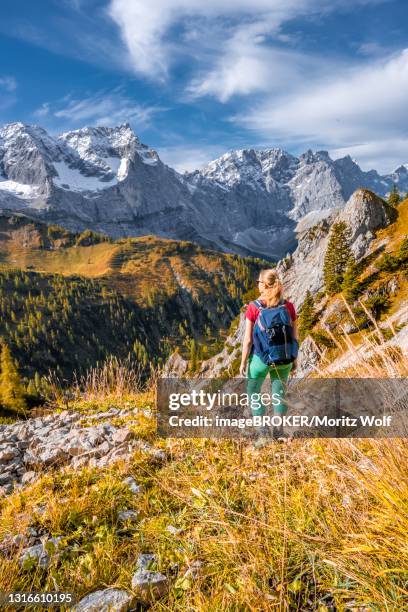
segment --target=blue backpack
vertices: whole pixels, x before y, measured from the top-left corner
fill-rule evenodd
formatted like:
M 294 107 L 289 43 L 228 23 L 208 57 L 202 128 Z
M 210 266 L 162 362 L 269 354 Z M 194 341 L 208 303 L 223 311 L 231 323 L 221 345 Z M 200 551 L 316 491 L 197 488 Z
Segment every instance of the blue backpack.
M 259 315 L 254 325 L 253 332 L 253 352 L 258 355 L 265 365 L 280 365 L 292 363 L 296 359 L 298 352 L 298 343 L 293 334 L 293 328 L 291 318 L 283 299 L 278 306 L 265 308 L 258 299 L 254 303 L 260 311 Z

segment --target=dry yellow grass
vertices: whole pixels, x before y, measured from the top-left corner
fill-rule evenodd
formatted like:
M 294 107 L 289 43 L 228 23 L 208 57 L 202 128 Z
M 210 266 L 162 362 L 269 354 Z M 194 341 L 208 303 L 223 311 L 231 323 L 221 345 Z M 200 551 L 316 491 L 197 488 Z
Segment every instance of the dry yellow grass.
M 398 217 L 396 221 L 386 228 L 378 231 L 376 237 L 378 243 L 382 243 L 386 238 L 387 244 L 386 251 L 395 251 L 399 242 L 408 235 L 408 199 L 405 199 L 399 204 L 397 209 L 398 213 Z
M 297 440 L 283 445 L 275 442 L 257 451 L 249 442 L 205 440 L 155 440 L 154 420 L 141 414 L 138 423 L 131 426 L 136 434 L 166 451 L 167 461 L 158 463 L 142 450 L 136 452 L 131 462 L 100 471 L 87 469 L 44 475 L 41 480 L 3 501 L 0 522 L 0 540 L 9 534 L 23 534 L 28 526 L 34 524 L 63 539 L 60 557 L 46 570 L 18 568 L 18 553 L 0 560 L 0 589 L 72 589 L 80 596 L 97 589 L 114 585 L 129 588 L 139 551 L 157 553 L 160 570 L 169 577 L 170 589 L 167 596 L 153 605 L 151 610 L 203 611 L 242 610 L 320 610 L 404 610 L 408 607 L 407 574 L 408 493 L 407 470 L 407 444 L 405 440 Z M 119 406 L 121 399 L 113 393 L 110 376 L 102 371 L 85 378 L 77 393 L 76 408 L 91 416 L 113 402 Z M 406 362 L 401 354 L 391 357 L 380 343 L 379 353 L 385 353 L 372 372 L 376 376 L 389 374 L 392 360 L 395 374 L 406 370 Z M 123 530 L 117 522 L 117 512 L 123 508 L 139 510 L 138 523 Z M 122 483 L 123 476 L 131 475 L 145 488 L 141 497 L 133 497 Z M 137 406 L 152 406 L 152 394 L 136 394 L 131 401 Z M 123 390 L 134 375 L 118 368 L 116 368 Z M 185 572 L 198 560 L 202 564 L 196 576 Z M 175 534 L 167 530 L 169 524 L 176 528 Z M 368 375 L 362 364 L 361 376 Z

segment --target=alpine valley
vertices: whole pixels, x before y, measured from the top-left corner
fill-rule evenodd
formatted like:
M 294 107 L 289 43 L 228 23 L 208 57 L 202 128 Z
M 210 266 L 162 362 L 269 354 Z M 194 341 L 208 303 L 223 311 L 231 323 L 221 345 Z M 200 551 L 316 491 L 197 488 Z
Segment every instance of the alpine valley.
M 333 161 L 326 151 L 308 152 L 296 157 L 278 148 L 261 150 L 249 149 L 228 152 L 202 169 L 182 175 L 163 163 L 155 151 L 141 143 L 128 123 L 117 127 L 87 127 L 54 137 L 38 126 L 13 123 L 0 128 L 0 208 L 10 211 L 19 211 L 44 222 L 58 224 L 74 232 L 90 229 L 115 238 L 153 234 L 160 237 L 191 241 L 215 250 L 278 260 L 296 247 L 296 223 L 313 225 L 336 209 L 341 209 L 356 189 L 367 188 L 382 196 L 390 192 L 394 184 L 403 192 L 408 191 L 408 169 L 403 164 L 391 174 L 382 176 L 374 170 L 365 173 L 349 156 Z

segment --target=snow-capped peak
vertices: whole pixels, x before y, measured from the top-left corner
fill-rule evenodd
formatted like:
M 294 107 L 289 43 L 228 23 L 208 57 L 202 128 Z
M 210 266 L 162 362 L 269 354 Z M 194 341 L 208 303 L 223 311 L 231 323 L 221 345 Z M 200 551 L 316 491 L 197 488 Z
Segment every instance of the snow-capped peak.
M 157 153 L 141 143 L 128 123 L 115 127 L 87 127 L 64 133 L 58 138 L 72 151 L 76 152 L 83 161 L 103 171 L 107 171 L 116 174 L 119 181 L 126 177 L 129 161 L 137 154 L 144 163 L 155 164 L 159 161 Z
M 86 127 L 63 134 L 57 138 L 49 135 L 42 127 L 17 122 L 3 126 L 0 130 L 0 190 L 21 194 L 28 198 L 43 195 L 47 196 L 52 184 L 65 191 L 96 192 L 110 187 L 127 178 L 132 161 L 139 159 L 143 164 L 154 165 L 160 162 L 157 153 L 139 141 L 129 124 L 124 124 L 117 127 Z M 40 186 L 41 190 L 30 188 L 34 186 Z
M 298 159 L 279 148 L 261 150 L 253 149 L 242 149 L 228 152 L 219 158 L 212 161 L 201 170 L 190 175 L 190 179 L 195 183 L 202 181 L 213 181 L 227 189 L 231 188 L 238 184 L 244 183 L 253 188 L 259 188 L 268 189 L 271 180 L 279 182 L 290 180 L 298 164 Z

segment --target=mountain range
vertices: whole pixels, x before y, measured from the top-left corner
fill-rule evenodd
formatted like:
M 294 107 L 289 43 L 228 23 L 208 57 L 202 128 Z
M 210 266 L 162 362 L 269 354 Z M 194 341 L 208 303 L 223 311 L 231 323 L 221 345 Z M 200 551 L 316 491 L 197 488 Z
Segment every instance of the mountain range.
M 384 197 L 395 185 L 403 192 L 408 191 L 408 165 L 402 165 L 391 174 L 381 175 L 375 170 L 365 172 L 348 156 L 335 160 L 331 159 L 327 151 L 308 152 L 296 157 L 278 148 L 261 150 L 247 149 L 228 152 L 198 171 L 181 174 L 162 162 L 156 151 L 141 143 L 128 124 L 115 127 L 87 127 L 54 137 L 38 126 L 13 123 L 0 128 L 0 208 L 20 212 L 48 223 L 57 223 L 72 231 L 92 230 L 105 233 L 114 238 L 154 234 L 162 237 L 193 241 L 209 248 L 277 260 L 296 247 L 296 226 L 300 220 L 303 226 L 315 223 L 336 209 L 341 209 L 356 189 L 364 187 Z

